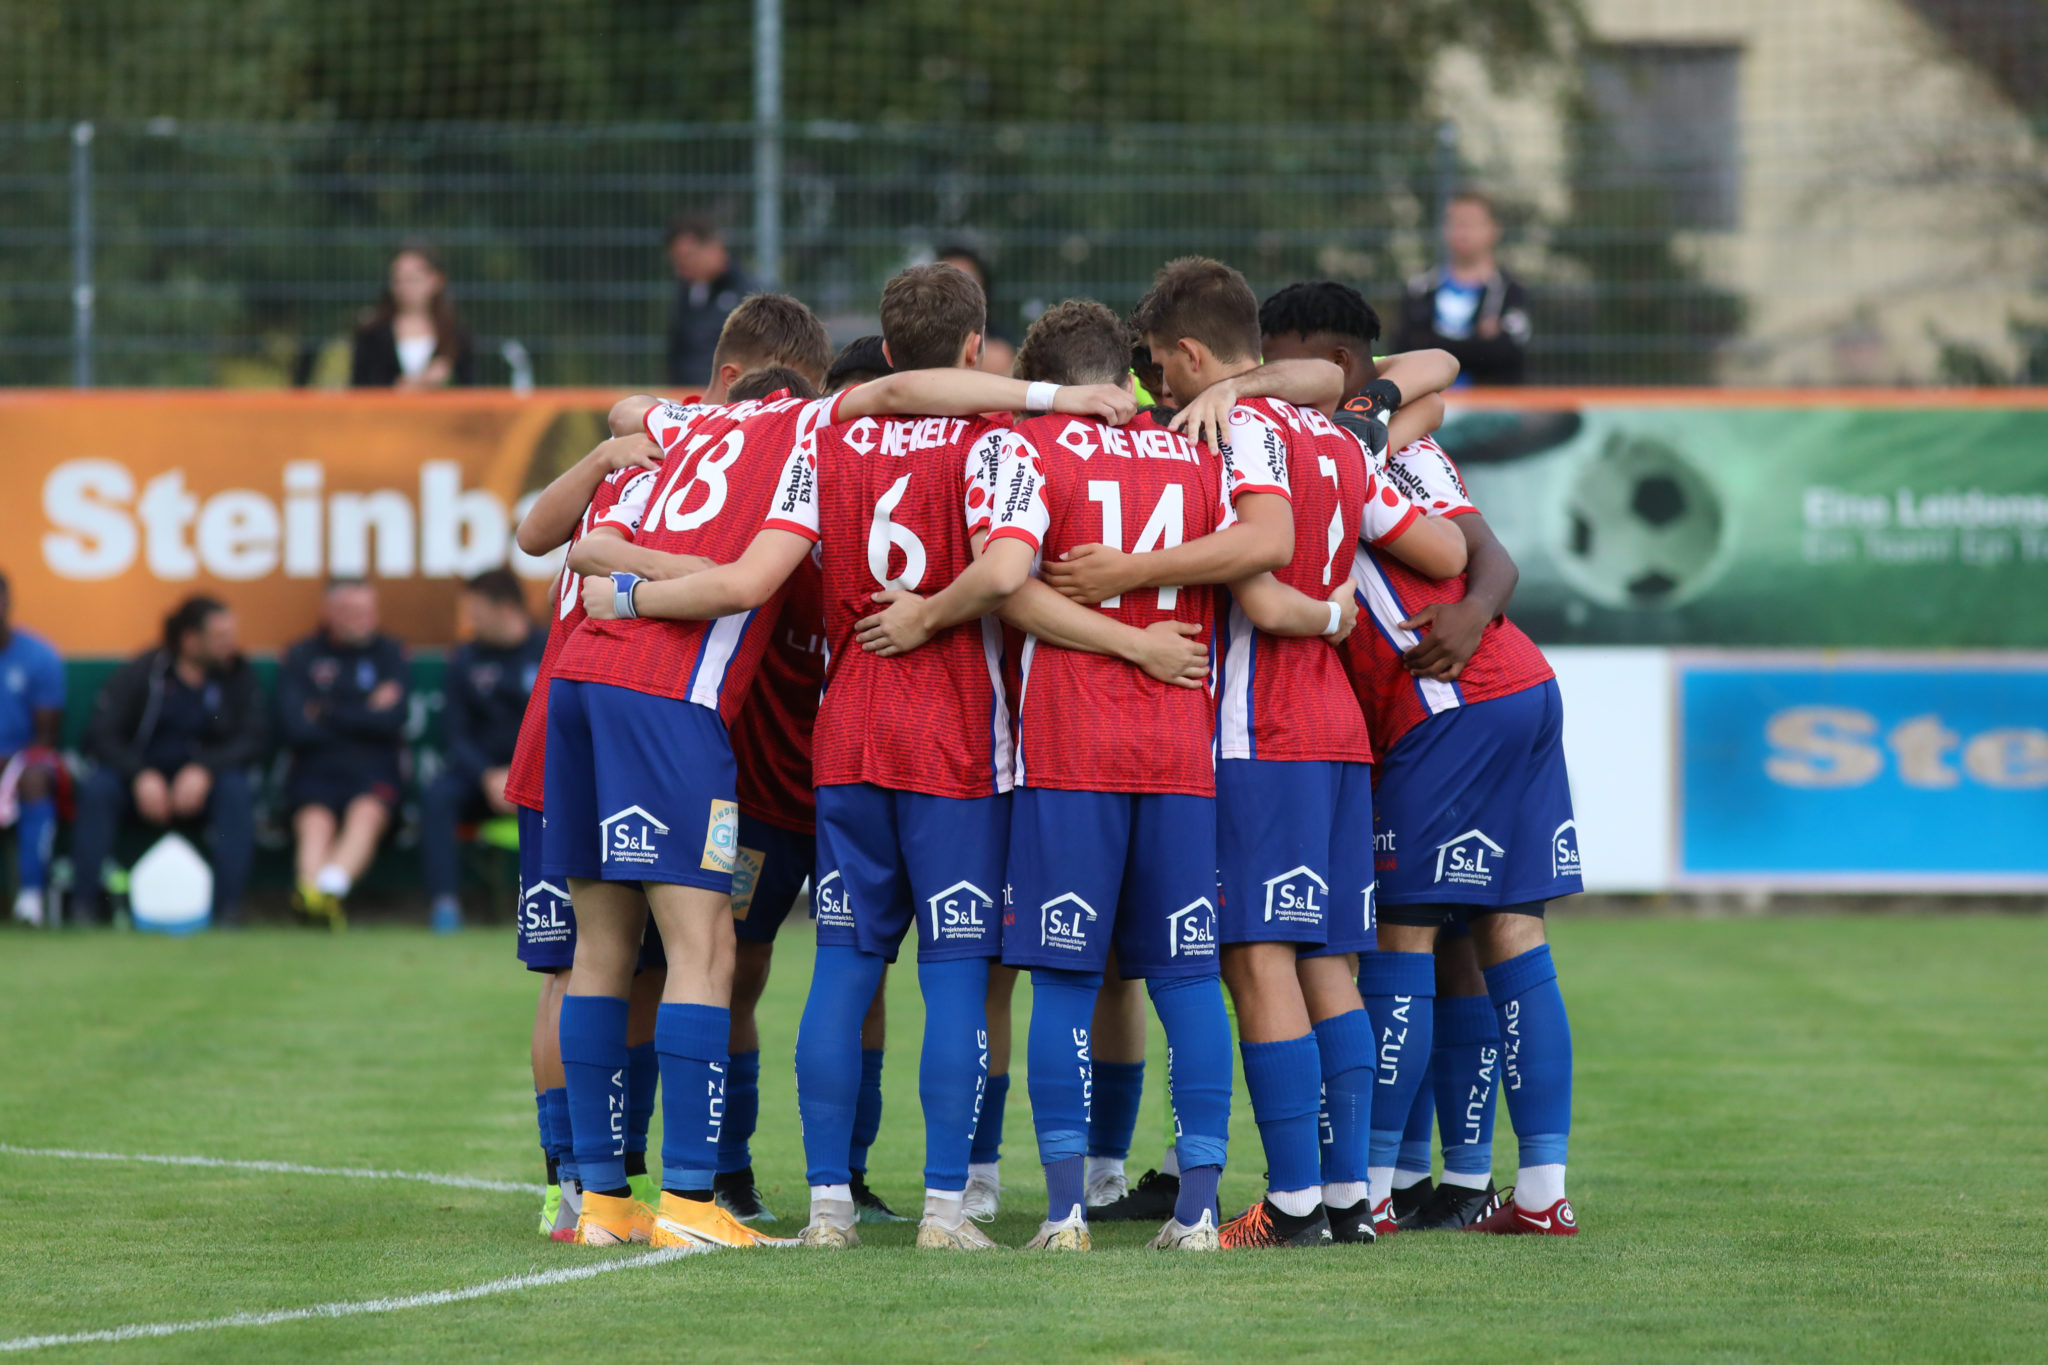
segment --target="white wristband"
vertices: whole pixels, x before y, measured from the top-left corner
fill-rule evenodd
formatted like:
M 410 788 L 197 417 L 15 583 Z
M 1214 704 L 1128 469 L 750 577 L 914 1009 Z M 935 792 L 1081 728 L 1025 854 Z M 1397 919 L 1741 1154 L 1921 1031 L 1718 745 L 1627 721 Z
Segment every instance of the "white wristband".
M 1326 629 L 1321 633 L 1325 636 L 1333 636 L 1341 629 L 1342 621 L 1342 608 L 1340 603 L 1332 601 L 1327 603 L 1329 611 L 1329 620 Z
M 1028 385 L 1024 407 L 1027 412 L 1052 412 L 1057 391 L 1061 386 L 1054 383 L 1042 381 L 1034 381 Z

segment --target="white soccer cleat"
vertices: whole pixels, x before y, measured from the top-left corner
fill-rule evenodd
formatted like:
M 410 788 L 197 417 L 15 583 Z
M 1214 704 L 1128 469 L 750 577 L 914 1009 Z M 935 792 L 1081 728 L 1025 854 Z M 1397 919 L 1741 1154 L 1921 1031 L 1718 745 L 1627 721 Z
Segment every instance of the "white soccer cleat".
M 958 1223 L 948 1223 L 938 1216 L 928 1212 L 923 1217 L 918 1228 L 915 1245 L 920 1249 L 950 1251 L 980 1251 L 1001 1249 L 972 1221 L 963 1217 Z
M 19 893 L 12 907 L 12 918 L 29 927 L 41 928 L 45 923 L 44 892 L 34 889 L 23 889 Z
M 1085 1252 L 1091 1249 L 1092 1241 L 1082 1206 L 1074 1205 L 1066 1218 L 1056 1221 L 1049 1219 L 1043 1222 L 1037 1234 L 1028 1244 L 1028 1249 L 1076 1252 Z
M 842 1250 L 860 1246 L 860 1240 L 854 1226 L 858 1218 L 856 1206 L 850 1201 L 813 1199 L 810 1220 L 795 1238 L 801 1247 L 823 1250 Z
M 1001 1188 L 999 1178 L 975 1174 L 970 1177 L 963 1193 L 963 1212 L 967 1218 L 983 1223 L 992 1222 L 999 1212 Z
M 1220 1251 L 1219 1233 L 1208 1210 L 1204 1211 L 1196 1225 L 1189 1226 L 1171 1218 L 1160 1231 L 1147 1245 L 1149 1249 L 1173 1251 Z
M 1123 1198 L 1128 1192 L 1129 1187 L 1126 1175 L 1121 1169 L 1100 1169 L 1089 1173 L 1084 1196 L 1087 1207 L 1092 1210 L 1106 1206 Z

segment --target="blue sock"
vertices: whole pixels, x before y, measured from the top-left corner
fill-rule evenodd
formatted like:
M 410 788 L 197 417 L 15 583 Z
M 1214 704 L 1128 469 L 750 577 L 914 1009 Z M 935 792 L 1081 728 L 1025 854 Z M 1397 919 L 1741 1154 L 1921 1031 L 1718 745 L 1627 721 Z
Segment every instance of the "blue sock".
M 615 997 L 570 995 L 563 998 L 560 1026 L 560 1048 L 566 1079 L 566 1107 L 571 1123 L 573 1151 L 584 1187 L 604 1193 L 627 1187 L 625 1170 L 627 1087 L 627 1000 Z
M 813 1186 L 848 1184 L 851 1178 L 849 1157 L 857 1114 L 860 1082 L 859 1032 L 887 965 L 884 958 L 844 945 L 817 946 L 813 974 L 799 1028 L 795 1057 L 800 1123 L 807 1167 L 807 1183 Z
M 712 1190 L 724 1113 L 725 1079 L 729 1056 L 730 1010 L 708 1005 L 662 1003 L 657 1013 L 655 1045 L 660 1063 L 664 1129 L 662 1188 L 680 1193 L 703 1193 Z
M 993 1164 L 999 1161 L 1007 1097 L 1010 1087 L 1009 1074 L 988 1076 L 970 1154 L 970 1164 Z
M 864 1172 L 868 1167 L 868 1153 L 878 1134 L 882 1111 L 882 1074 L 885 1054 L 883 1050 L 863 1048 L 861 1052 L 861 1077 L 852 1138 L 849 1164 L 852 1170 Z
M 573 1148 L 573 1135 L 569 1112 L 567 1088 L 557 1087 L 544 1092 L 546 1130 L 550 1144 L 550 1153 L 556 1158 L 558 1179 L 581 1180 Z
M 1427 1067 L 1431 1049 L 1435 984 L 1434 954 L 1426 952 L 1393 952 L 1378 950 L 1360 955 L 1359 988 L 1372 1021 L 1378 1052 L 1378 1072 L 1372 1107 L 1369 1165 L 1374 1168 L 1395 1168 L 1407 1120 Z
M 20 802 L 17 823 L 17 848 L 18 878 L 21 890 L 45 890 L 48 883 L 48 864 L 52 853 L 57 821 L 57 813 L 54 801 L 46 799 Z
M 1268 1190 L 1279 1192 L 1319 1189 L 1321 1182 L 1319 1128 L 1321 1069 L 1316 1036 L 1312 1033 L 1276 1042 L 1240 1042 L 1249 1097 L 1266 1155 Z
M 760 1054 L 758 1050 L 730 1053 L 726 1082 L 725 1120 L 721 1128 L 716 1167 L 720 1173 L 738 1172 L 751 1167 L 750 1141 L 758 1124 Z
M 1314 1025 L 1322 1076 L 1323 1110 L 1327 1118 L 1321 1142 L 1321 1178 L 1324 1185 L 1365 1181 L 1375 1072 L 1374 1033 L 1369 1015 L 1362 1008 L 1333 1016 Z
M 538 1136 L 540 1146 L 549 1165 L 554 1167 L 555 1157 L 545 1092 L 535 1090 L 534 1095 Z
M 1101 986 L 1101 974 L 1038 968 L 1032 971 L 1033 1001 L 1028 1033 L 1028 1086 L 1040 1156 L 1048 1184 L 1049 1218 L 1064 1219 L 1075 1204 L 1084 1204 L 1085 1162 L 1089 1127 L 1092 1074 L 1089 1033 L 1095 1000 Z
M 1406 1122 L 1396 1161 L 1397 1171 L 1430 1173 L 1432 1167 L 1432 1141 L 1435 1125 L 1435 1095 L 1433 1080 L 1436 1052 L 1433 1044 L 1430 1063 L 1425 1068 Z M 1441 1038 L 1441 1000 L 1433 1012 L 1437 1039 Z
M 1496 1107 L 1494 1101 L 1499 1071 L 1499 1038 L 1497 1017 L 1488 996 L 1438 998 L 1435 1008 L 1436 1024 L 1431 1074 L 1434 1107 L 1442 1139 L 1445 1171 L 1475 1178 L 1461 1183 L 1483 1185 L 1493 1169 L 1492 1149 Z
M 1570 1029 L 1547 943 L 1484 971 L 1488 992 L 1497 1017 L 1501 1041 L 1501 1088 L 1518 1141 L 1520 1166 L 1566 1164 L 1570 1121 L 1573 1059 Z
M 1169 1044 L 1168 1092 L 1176 1127 L 1176 1152 L 1181 1182 L 1174 1216 L 1185 1225 L 1193 1226 L 1206 1210 L 1219 1225 L 1222 1220 L 1217 1205 L 1217 1182 L 1226 1159 L 1231 1106 L 1232 1038 L 1219 977 L 1207 976 L 1147 980 L 1148 993 L 1164 1028 Z
M 629 1154 L 643 1154 L 647 1151 L 648 1134 L 655 1106 L 660 1064 L 652 1040 L 647 1043 L 628 1048 L 627 1106 L 627 1132 L 626 1149 Z
M 1094 1061 L 1092 1103 L 1087 1156 L 1125 1158 L 1130 1150 L 1143 1096 L 1144 1062 L 1126 1063 Z
M 930 1190 L 959 1191 L 966 1187 L 971 1149 L 987 1074 L 986 1002 L 990 962 L 985 957 L 918 963 L 918 978 L 924 1001 L 925 1019 L 919 1081 L 926 1133 L 925 1184 Z M 876 1084 L 879 1090 L 879 1052 L 874 1052 Z

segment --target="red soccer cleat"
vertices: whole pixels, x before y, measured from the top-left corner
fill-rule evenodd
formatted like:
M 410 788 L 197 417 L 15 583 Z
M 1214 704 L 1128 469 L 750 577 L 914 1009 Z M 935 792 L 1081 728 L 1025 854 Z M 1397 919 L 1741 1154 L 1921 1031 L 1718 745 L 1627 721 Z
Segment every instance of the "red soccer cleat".
M 1568 1199 L 1561 1199 L 1542 1212 L 1531 1212 L 1514 1203 L 1511 1197 L 1504 1196 L 1499 1206 L 1491 1213 L 1466 1227 L 1463 1231 L 1504 1235 L 1537 1235 L 1572 1236 L 1578 1233 L 1575 1214 Z
M 1402 1230 L 1398 1225 L 1393 1207 L 1393 1201 L 1390 1197 L 1380 1201 L 1374 1208 L 1372 1214 L 1372 1228 L 1376 1237 L 1385 1237 L 1393 1235 Z

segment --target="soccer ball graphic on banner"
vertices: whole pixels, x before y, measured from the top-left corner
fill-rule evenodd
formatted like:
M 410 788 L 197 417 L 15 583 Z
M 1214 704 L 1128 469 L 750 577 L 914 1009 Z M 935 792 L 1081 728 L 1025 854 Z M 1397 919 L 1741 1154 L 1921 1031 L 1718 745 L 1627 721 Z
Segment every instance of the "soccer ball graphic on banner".
M 1591 600 L 1607 607 L 1649 609 L 1679 605 L 1709 582 L 1722 545 L 1724 520 L 1721 501 L 1710 481 L 1672 445 L 1660 437 L 1618 430 L 1607 432 L 1595 450 L 1580 460 L 1564 481 L 1560 514 L 1553 523 L 1558 570 L 1571 586 Z

